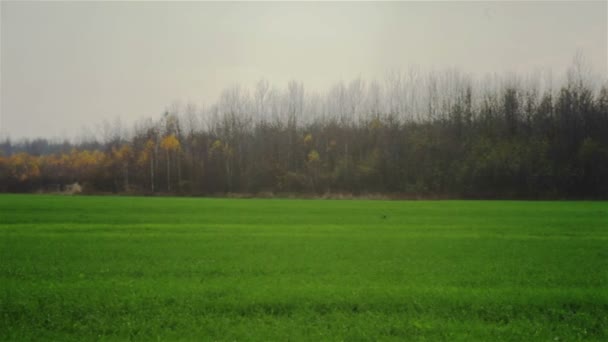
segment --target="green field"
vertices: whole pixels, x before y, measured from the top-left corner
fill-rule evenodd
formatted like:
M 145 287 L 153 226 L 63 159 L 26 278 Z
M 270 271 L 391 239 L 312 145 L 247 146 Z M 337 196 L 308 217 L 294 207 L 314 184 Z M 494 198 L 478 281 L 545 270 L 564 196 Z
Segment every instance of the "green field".
M 541 341 L 608 340 L 608 202 L 429 201 L 236 200 L 232 199 L 38 196 L 32 195 L 1 195 L 0 200 L 0 340 L 304 340 L 485 340 Z

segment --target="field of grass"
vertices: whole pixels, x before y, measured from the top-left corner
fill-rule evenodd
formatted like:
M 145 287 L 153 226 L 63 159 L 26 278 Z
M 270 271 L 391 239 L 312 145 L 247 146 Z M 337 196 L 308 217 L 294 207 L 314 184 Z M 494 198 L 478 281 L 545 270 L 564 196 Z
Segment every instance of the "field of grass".
M 233 199 L 38 196 L 32 195 L 1 195 L 0 200 L 0 340 L 328 340 L 485 340 L 541 341 L 608 340 L 608 202 L 428 201 L 237 200 Z

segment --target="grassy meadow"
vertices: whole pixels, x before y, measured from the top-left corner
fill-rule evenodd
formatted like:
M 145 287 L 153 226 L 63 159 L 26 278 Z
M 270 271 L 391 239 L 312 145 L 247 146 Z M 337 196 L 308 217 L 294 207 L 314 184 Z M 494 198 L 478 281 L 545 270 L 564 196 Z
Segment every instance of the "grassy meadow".
M 434 201 L 290 200 L 1 195 L 0 200 L 0 340 L 274 340 L 349 340 L 543 341 L 608 340 L 608 202 Z

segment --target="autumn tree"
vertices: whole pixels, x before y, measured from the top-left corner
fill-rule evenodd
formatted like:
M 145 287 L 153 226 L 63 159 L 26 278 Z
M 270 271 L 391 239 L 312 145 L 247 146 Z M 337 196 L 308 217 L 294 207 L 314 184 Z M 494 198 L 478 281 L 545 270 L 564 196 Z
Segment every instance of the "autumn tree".
M 272 87 L 267 81 L 260 81 L 250 94 L 246 87 L 236 86 L 223 91 L 217 103 L 203 107 L 171 105 L 161 117 L 137 122 L 131 132 L 119 121 L 101 126 L 101 141 L 84 139 L 80 142 L 35 139 L 16 142 L 7 139 L 0 144 L 0 189 L 6 191 L 32 191 L 46 186 L 55 187 L 78 180 L 97 191 L 158 191 L 166 175 L 166 190 L 192 194 L 239 192 L 375 192 L 423 196 L 518 198 L 608 198 L 608 133 L 608 82 L 592 82 L 589 70 L 576 64 L 559 83 L 549 73 L 526 75 L 491 75 L 478 79 L 454 69 L 424 74 L 417 68 L 389 73 L 384 80 L 338 82 L 325 93 L 305 92 L 302 83 L 291 82 L 282 88 Z
M 167 189 L 170 193 L 171 189 L 171 180 L 170 176 L 171 162 L 170 156 L 171 152 L 178 153 L 180 149 L 180 144 L 179 140 L 175 137 L 176 136 L 172 134 L 163 138 L 160 145 L 162 149 L 166 151 L 167 175 Z M 176 154 L 175 162 L 176 164 L 180 162 Z
M 114 163 L 121 169 L 123 174 L 124 188 L 125 191 L 129 191 L 129 162 L 131 158 L 132 154 L 132 149 L 128 144 L 124 144 L 118 148 L 113 148 L 111 154 Z
M 149 165 L 150 188 L 151 192 L 155 192 L 154 171 L 154 153 L 156 144 L 152 139 L 148 139 L 145 143 L 142 150 L 139 152 L 139 156 L 137 160 L 138 165 L 142 166 Z

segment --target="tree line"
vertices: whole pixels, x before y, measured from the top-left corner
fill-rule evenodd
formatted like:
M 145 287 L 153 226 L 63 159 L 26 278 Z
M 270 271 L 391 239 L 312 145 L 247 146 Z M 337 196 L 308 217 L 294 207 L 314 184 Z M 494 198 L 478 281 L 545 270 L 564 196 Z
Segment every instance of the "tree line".
M 564 75 L 555 80 L 550 72 L 539 72 L 524 76 L 513 74 L 476 78 L 456 70 L 426 73 L 414 68 L 402 73 L 391 73 L 381 82 L 356 79 L 348 83 L 338 83 L 325 93 L 306 92 L 302 83 L 291 81 L 285 89 L 272 88 L 267 81 L 261 81 L 251 90 L 237 86 L 225 90 L 214 105 L 206 107 L 172 105 L 160 118 L 141 120 L 128 130 L 119 122 L 100 126 L 97 137 L 75 142 L 53 142 L 42 138 L 14 143 L 7 139 L 0 143 L 0 192 L 31 192 L 58 188 L 77 181 L 89 192 L 200 195 L 233 193 L 384 194 L 399 196 L 482 198 L 608 198 L 608 84 L 576 62 Z

